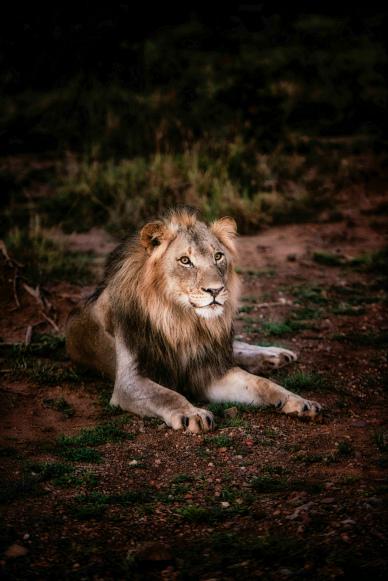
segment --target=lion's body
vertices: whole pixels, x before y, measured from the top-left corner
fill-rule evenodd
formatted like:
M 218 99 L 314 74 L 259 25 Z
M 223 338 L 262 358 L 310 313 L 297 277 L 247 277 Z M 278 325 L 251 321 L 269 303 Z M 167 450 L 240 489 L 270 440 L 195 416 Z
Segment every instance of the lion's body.
M 97 370 L 116 381 L 111 403 L 143 415 L 158 415 L 174 427 L 182 427 L 182 418 L 189 418 L 188 427 L 194 431 L 212 426 L 211 414 L 206 415 L 208 426 L 202 416 L 205 412 L 191 405 L 182 394 L 202 399 L 212 399 L 212 391 L 219 389 L 235 368 L 239 378 L 236 359 L 249 364 L 260 359 L 265 363 L 274 357 L 281 361 L 282 350 L 267 351 L 243 344 L 233 345 L 233 317 L 237 307 L 239 285 L 234 266 L 235 250 L 234 246 L 235 226 L 231 219 L 220 220 L 209 228 L 197 220 L 194 212 L 179 210 L 170 213 L 164 220 L 146 225 L 137 237 L 127 240 L 116 249 L 108 261 L 103 282 L 83 306 L 78 307 L 70 316 L 66 329 L 68 354 L 77 363 Z M 283 351 L 283 362 L 293 358 L 291 352 Z M 239 397 L 237 385 L 233 399 L 238 401 Z M 233 395 L 229 384 L 227 389 L 229 396 Z M 193 415 L 200 419 L 191 421 Z M 268 384 L 281 388 L 263 379 Z M 249 383 L 244 376 L 243 383 Z

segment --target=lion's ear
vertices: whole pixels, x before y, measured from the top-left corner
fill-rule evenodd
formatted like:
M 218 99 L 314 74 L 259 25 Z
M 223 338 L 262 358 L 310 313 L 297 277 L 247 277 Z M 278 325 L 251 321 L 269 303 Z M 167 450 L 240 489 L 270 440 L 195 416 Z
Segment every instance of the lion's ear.
M 234 241 L 237 236 L 237 226 L 236 222 L 233 218 L 229 217 L 224 217 L 212 223 L 210 228 L 212 232 L 227 249 L 234 254 L 236 254 L 236 249 Z
M 160 245 L 162 241 L 166 236 L 167 231 L 165 225 L 160 221 L 155 221 L 145 225 L 140 232 L 140 243 L 147 251 L 150 254 L 155 247 Z

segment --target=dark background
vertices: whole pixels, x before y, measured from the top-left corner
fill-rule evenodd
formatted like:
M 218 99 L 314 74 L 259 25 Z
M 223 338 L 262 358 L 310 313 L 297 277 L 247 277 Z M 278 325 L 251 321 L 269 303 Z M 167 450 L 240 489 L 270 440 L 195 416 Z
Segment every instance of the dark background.
M 89 1 L 75 4 L 47 6 L 42 3 L 17 4 L 2 17 L 0 53 L 1 72 L 0 135 L 2 152 L 50 151 L 68 148 L 86 152 L 97 151 L 102 157 L 147 154 L 155 150 L 157 129 L 162 127 L 163 136 L 157 146 L 177 149 L 207 134 L 220 139 L 231 139 L 238 134 L 246 141 L 254 139 L 263 149 L 288 140 L 291 132 L 322 136 L 360 134 L 382 138 L 386 133 L 387 79 L 387 58 L 384 43 L 388 17 L 379 10 L 314 3 L 294 4 L 287 10 L 272 2 L 245 2 L 219 7 L 199 3 L 196 7 L 125 3 L 97 6 Z

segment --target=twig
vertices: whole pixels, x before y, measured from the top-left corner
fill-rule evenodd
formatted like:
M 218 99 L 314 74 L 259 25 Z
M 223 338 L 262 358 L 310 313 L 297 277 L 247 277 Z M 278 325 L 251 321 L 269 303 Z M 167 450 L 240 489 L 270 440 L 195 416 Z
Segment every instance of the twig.
M 35 298 L 39 305 L 41 305 L 44 309 L 44 305 L 42 299 L 40 290 L 38 284 L 35 289 L 26 283 L 23 283 L 23 286 L 28 293 L 33 297 Z
M 13 294 L 14 298 L 17 308 L 20 308 L 20 303 L 17 292 L 17 280 L 18 276 L 17 271 L 16 271 L 13 277 Z
M 22 268 L 23 264 L 20 263 L 14 259 L 10 258 L 8 251 L 5 244 L 3 240 L 0 240 L 0 250 L 5 258 L 7 262 L 10 266 L 14 266 Z
M 59 332 L 59 328 L 57 324 L 48 316 L 42 311 L 39 313 L 51 324 L 55 331 Z
M 24 340 L 25 345 L 29 345 L 31 343 L 32 333 L 32 325 L 28 325 L 25 336 L 25 342 Z

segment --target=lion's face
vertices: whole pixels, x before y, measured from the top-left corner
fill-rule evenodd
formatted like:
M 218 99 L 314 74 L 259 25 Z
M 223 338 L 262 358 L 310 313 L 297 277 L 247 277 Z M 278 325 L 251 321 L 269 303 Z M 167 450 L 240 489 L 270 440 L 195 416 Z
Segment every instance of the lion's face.
M 149 259 L 162 275 L 164 281 L 160 280 L 160 292 L 165 294 L 168 300 L 186 310 L 193 312 L 199 317 L 207 319 L 214 319 L 222 316 L 228 303 L 235 300 L 237 282 L 233 262 L 234 247 L 232 240 L 235 235 L 235 224 L 233 220 L 225 218 L 208 227 L 203 223 L 194 220 L 187 224 L 181 222 L 164 225 L 156 223 L 147 225 L 143 231 L 147 236 L 142 239 L 151 243 L 148 247 Z
M 223 315 L 225 303 L 228 299 L 228 267 L 230 267 L 230 259 L 228 251 L 204 224 L 197 224 L 194 231 L 181 231 L 170 244 L 165 257 L 167 280 L 166 289 L 171 299 L 189 310 L 193 309 L 198 316 L 209 319 Z

